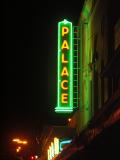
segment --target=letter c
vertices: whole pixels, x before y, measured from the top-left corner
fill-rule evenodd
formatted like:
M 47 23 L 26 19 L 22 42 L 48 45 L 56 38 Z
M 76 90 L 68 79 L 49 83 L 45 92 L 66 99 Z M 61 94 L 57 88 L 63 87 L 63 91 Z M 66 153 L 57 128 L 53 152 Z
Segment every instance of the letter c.
M 65 83 L 68 83 L 68 80 L 63 80 L 61 83 L 61 87 L 63 90 L 67 90 L 68 88 L 68 86 L 65 86 Z

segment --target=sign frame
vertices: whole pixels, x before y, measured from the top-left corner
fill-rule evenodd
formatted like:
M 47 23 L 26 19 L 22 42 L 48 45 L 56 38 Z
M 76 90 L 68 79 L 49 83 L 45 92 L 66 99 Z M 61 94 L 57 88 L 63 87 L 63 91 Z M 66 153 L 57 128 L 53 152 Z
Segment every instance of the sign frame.
M 58 62 L 57 67 L 58 71 L 57 76 L 57 107 L 55 108 L 55 112 L 64 113 L 69 113 L 73 112 L 73 27 L 72 23 L 64 19 L 63 21 L 59 22 L 58 23 Z

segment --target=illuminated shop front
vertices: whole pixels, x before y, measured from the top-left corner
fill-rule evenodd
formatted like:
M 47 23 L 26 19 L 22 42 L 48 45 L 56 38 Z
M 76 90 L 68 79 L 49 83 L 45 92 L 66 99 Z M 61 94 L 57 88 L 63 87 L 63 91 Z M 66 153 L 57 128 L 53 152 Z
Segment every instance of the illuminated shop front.
M 73 141 L 70 139 L 60 139 L 56 137 L 55 136 L 53 142 L 51 142 L 49 147 L 47 151 L 47 154 L 48 160 L 52 160 L 53 159 L 57 156 L 58 156 L 58 155 L 63 149 L 66 145 L 71 143 Z

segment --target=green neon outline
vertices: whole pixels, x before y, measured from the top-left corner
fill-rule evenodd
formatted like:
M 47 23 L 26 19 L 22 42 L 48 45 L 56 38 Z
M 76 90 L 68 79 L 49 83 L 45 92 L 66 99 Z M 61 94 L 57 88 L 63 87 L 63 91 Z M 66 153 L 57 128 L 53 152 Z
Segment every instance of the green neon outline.
M 71 76 L 70 80 L 71 78 L 70 85 L 70 93 L 71 91 L 70 98 L 70 104 L 72 109 L 73 107 L 73 30 L 72 23 L 70 24 L 71 26 L 71 49 L 70 56 L 71 54 L 70 59 L 70 63 L 71 61 L 70 66 Z
M 60 48 L 59 50 L 60 42 L 60 37 L 59 39 L 60 35 L 60 21 L 58 24 L 58 68 L 57 66 L 58 70 L 58 81 L 57 85 L 58 83 L 58 88 L 60 88 L 59 81 L 59 77 L 60 69 L 59 65 L 60 67 Z M 60 94 L 59 89 L 57 93 L 58 97 L 57 96 L 58 100 L 57 103 L 58 101 L 58 106 L 60 106 L 59 101 L 60 103 Z
M 70 113 L 68 112 L 72 112 L 73 110 L 73 30 L 72 23 L 66 20 L 59 22 L 58 25 L 58 64 L 57 69 L 58 67 L 57 82 L 57 107 L 55 108 L 55 112 L 61 112 L 63 113 L 64 111 Z M 61 90 L 60 85 L 61 78 L 60 73 L 61 75 L 60 71 L 61 67 L 60 59 L 61 53 L 62 55 L 60 47 L 61 41 L 60 35 L 61 31 L 60 28 L 61 30 L 61 25 L 65 24 L 63 25 L 69 25 L 70 31 L 71 31 L 69 36 L 70 48 L 71 48 L 69 52 L 70 55 L 69 56 L 70 63 L 69 64 L 69 70 L 70 74 L 69 81 L 69 85 L 68 83 L 69 87 L 68 94 L 69 94 L 68 105 L 70 106 L 65 107 L 65 103 L 64 106 L 61 106 L 60 101 Z
M 57 108 L 56 107 L 55 112 L 64 113 L 69 113 L 73 112 L 73 109 L 67 109 L 63 108 L 65 109 Z
M 60 142 L 60 151 L 62 151 L 62 144 L 69 144 L 73 141 L 70 139 L 68 140 L 64 140 Z

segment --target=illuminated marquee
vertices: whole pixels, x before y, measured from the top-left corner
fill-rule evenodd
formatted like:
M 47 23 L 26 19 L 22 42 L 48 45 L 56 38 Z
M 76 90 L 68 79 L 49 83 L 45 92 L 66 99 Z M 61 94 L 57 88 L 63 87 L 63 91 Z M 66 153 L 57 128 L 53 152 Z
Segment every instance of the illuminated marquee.
M 47 151 L 47 155 L 48 159 L 49 160 L 55 159 L 53 158 L 58 155 L 64 148 L 64 147 L 72 142 L 72 140 L 71 139 L 67 139 L 61 140 L 63 139 L 60 140 L 59 138 L 55 137 L 54 136 L 54 141 L 50 143 L 50 145 Z
M 56 112 L 72 112 L 73 110 L 73 48 L 72 44 L 73 46 L 72 40 L 73 42 L 73 32 L 72 23 L 66 20 L 65 20 L 58 23 L 58 71 L 57 94 L 57 106 L 55 109 Z

